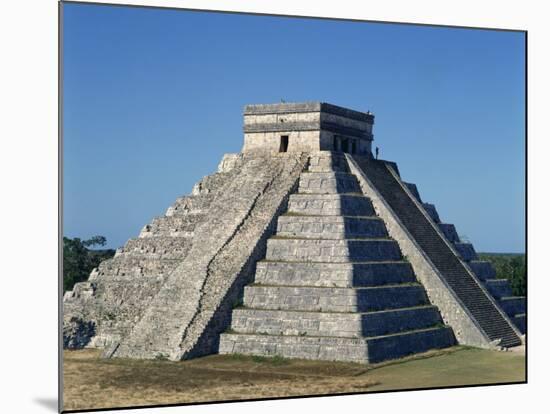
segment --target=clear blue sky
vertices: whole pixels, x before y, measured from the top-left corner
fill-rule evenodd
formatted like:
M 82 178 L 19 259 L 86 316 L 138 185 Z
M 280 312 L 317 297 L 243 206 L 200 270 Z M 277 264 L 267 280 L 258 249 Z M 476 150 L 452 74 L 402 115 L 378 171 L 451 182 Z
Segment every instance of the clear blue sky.
M 424 201 L 435 203 L 443 221 L 456 224 L 459 235 L 467 236 L 478 251 L 523 252 L 525 207 L 524 136 L 524 37 L 522 33 L 242 15 L 139 8 L 66 4 L 64 8 L 64 234 L 70 237 L 106 236 L 110 247 L 121 246 L 155 216 L 161 215 L 178 196 L 188 193 L 201 177 L 214 172 L 224 153 L 239 152 L 242 145 L 242 111 L 244 104 L 286 101 L 322 101 L 375 113 L 375 145 L 380 147 L 380 157 L 398 162 L 403 180 L 416 183 Z

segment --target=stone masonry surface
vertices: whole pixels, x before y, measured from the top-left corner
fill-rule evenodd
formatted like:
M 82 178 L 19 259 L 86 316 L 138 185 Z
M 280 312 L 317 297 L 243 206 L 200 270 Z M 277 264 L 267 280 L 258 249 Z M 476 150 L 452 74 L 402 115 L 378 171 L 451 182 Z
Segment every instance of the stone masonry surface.
M 488 347 L 495 346 L 483 333 L 469 311 L 464 309 L 451 287 L 437 276 L 432 264 L 399 219 L 393 217 L 384 198 L 376 191 L 352 158 L 344 152 L 356 153 L 363 162 L 375 162 L 370 153 L 374 115 L 323 103 L 315 102 L 295 104 L 247 105 L 244 111 L 245 145 L 241 154 L 224 154 L 217 172 L 200 180 L 189 195 L 177 198 L 162 217 L 155 217 L 109 259 L 94 269 L 86 282 L 79 283 L 63 297 L 63 340 L 65 348 L 100 347 L 106 357 L 187 359 L 216 352 L 360 362 L 375 362 L 460 343 Z M 491 263 L 480 261 L 473 246 L 459 237 L 454 225 L 442 222 L 435 206 L 423 201 L 415 183 L 400 183 L 469 271 L 501 315 L 521 333 L 526 332 L 525 298 L 513 297 L 507 280 L 497 280 Z M 385 163 L 398 174 L 397 164 Z M 286 134 L 287 146 L 281 143 Z
M 227 312 L 221 312 L 238 300 L 239 288 L 246 282 L 257 255 L 262 253 L 262 240 L 273 228 L 273 219 L 285 203 L 289 192 L 297 181 L 307 159 L 298 154 L 289 154 L 276 157 L 262 157 L 244 158 L 242 165 L 233 175 L 232 180 L 213 200 L 205 221 L 195 228 L 195 241 L 188 255 L 169 276 L 141 319 L 113 352 L 113 356 L 122 357 L 154 358 L 160 355 L 175 360 L 215 352 L 219 333 L 229 323 Z
M 477 258 L 470 244 L 464 243 L 455 243 L 454 247 L 444 237 L 431 214 L 427 213 L 415 195 L 409 193 L 406 185 L 402 184 L 398 175 L 391 166 L 381 161 L 347 157 L 361 176 L 363 189 L 382 202 L 377 203 L 380 211 L 384 210 L 387 220 L 399 224 L 390 229 L 390 234 L 397 236 L 410 254 L 415 268 L 424 270 L 419 274 L 429 293 L 442 309 L 445 318 L 454 329 L 460 341 L 469 345 L 489 347 L 498 346 L 508 347 L 521 344 L 520 333 L 483 285 L 469 269 L 463 260 Z M 436 288 L 441 283 L 445 286 L 443 290 Z M 461 260 L 460 251 L 465 258 Z
M 152 222 L 144 227 L 138 238 L 129 240 L 125 246 L 118 250 L 114 258 L 104 261 L 91 274 L 88 281 L 76 284 L 73 290 L 64 295 L 64 341 L 67 348 L 79 348 L 85 346 L 106 347 L 121 340 L 141 318 L 167 277 L 186 256 L 193 243 L 195 227 L 203 221 L 215 194 L 224 188 L 237 172 L 226 170 L 204 178 L 194 188 L 193 195 L 179 198 L 168 210 L 165 216 L 154 218 Z
M 240 353 L 268 356 L 277 355 L 294 358 L 340 360 L 360 362 L 373 362 L 434 348 L 450 346 L 455 340 L 451 330 L 443 325 L 438 309 L 430 303 L 423 287 L 417 281 L 410 265 L 404 261 L 398 244 L 389 237 L 383 221 L 375 215 L 370 200 L 362 194 L 357 178 L 350 171 L 345 158 L 341 153 L 319 152 L 310 154 L 309 168 L 301 174 L 297 193 L 290 195 L 287 212 L 278 218 L 277 233 L 268 239 L 265 260 L 258 261 L 254 282 L 245 286 L 242 306 L 233 310 L 230 332 L 222 334 L 219 351 L 223 353 Z

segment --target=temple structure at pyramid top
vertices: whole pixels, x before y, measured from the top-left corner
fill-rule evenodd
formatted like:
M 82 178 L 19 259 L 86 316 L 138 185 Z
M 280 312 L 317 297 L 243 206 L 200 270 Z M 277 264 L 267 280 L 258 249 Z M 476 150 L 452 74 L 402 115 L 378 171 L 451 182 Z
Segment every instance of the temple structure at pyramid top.
M 374 115 L 369 112 L 365 113 L 322 102 L 311 102 L 307 103 L 287 103 L 246 105 L 244 109 L 244 153 L 257 151 L 286 152 L 335 151 L 367 156 L 371 154 L 371 144 L 373 140 L 372 128 L 374 121 Z
M 521 345 L 526 328 L 525 298 L 514 296 L 507 279 L 497 279 L 491 263 L 479 260 L 472 244 L 460 239 L 453 224 L 442 222 L 434 205 L 423 201 L 416 185 L 403 181 L 396 163 L 373 158 L 371 151 L 374 116 L 322 102 L 248 105 L 244 108 L 244 144 L 241 154 L 224 154 L 217 171 L 196 183 L 191 194 L 177 198 L 164 215 L 155 218 L 110 258 L 93 270 L 86 282 L 79 283 L 64 296 L 63 335 L 65 348 L 103 347 L 105 357 L 185 359 L 218 352 L 371 363 L 458 344 L 487 348 L 506 348 Z

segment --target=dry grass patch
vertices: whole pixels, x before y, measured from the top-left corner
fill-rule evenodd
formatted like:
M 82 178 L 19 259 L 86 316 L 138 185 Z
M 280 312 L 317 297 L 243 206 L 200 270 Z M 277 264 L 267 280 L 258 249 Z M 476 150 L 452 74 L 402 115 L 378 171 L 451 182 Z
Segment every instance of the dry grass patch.
M 231 400 L 360 392 L 375 390 L 438 386 L 495 382 L 521 381 L 525 373 L 520 369 L 524 357 L 515 353 L 495 352 L 455 347 L 444 350 L 433 351 L 396 361 L 369 365 L 320 361 L 293 360 L 232 355 L 214 355 L 187 361 L 177 362 L 155 360 L 101 359 L 99 350 L 64 351 L 64 398 L 66 410 Z

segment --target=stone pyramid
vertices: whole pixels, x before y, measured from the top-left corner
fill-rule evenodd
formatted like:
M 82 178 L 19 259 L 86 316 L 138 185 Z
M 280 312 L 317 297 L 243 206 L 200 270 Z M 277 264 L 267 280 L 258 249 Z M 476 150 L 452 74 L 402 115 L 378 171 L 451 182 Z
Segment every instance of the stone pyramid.
M 140 234 L 92 272 L 87 282 L 77 284 L 64 298 L 64 344 L 65 348 L 103 347 L 105 357 L 164 358 L 179 360 L 219 352 L 315 359 L 375 362 L 458 343 L 487 348 L 509 347 L 521 344 L 525 327 L 525 298 L 512 297 L 506 280 L 497 280 L 490 263 L 479 261 L 471 244 L 460 242 L 453 225 L 441 223 L 434 205 L 423 203 L 415 185 L 402 182 L 396 163 L 374 160 L 371 153 L 373 115 L 323 103 L 247 105 L 244 115 L 245 144 L 241 153 L 225 155 L 216 174 L 204 178 L 194 188 L 191 195 L 177 199 L 163 217 L 155 218 Z

